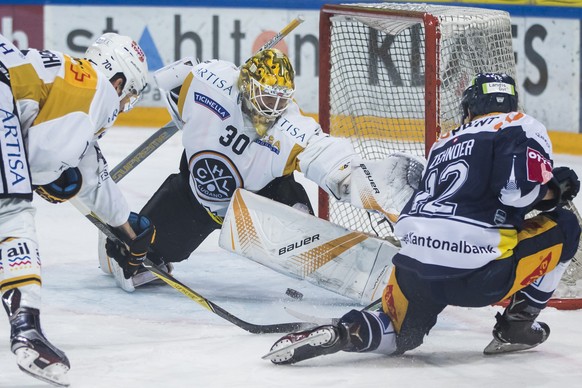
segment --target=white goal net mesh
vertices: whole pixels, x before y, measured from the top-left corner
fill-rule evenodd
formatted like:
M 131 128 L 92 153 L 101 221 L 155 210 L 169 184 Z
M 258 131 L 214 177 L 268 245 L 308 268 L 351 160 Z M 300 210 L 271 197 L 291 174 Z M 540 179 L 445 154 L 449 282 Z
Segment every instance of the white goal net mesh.
M 516 77 L 510 18 L 506 12 L 487 9 L 419 4 L 380 3 L 368 4 L 342 4 L 328 9 L 329 31 L 320 32 L 329 35 L 329 44 L 322 45 L 321 50 L 328 50 L 321 58 L 329 58 L 329 90 L 320 95 L 320 107 L 329 117 L 329 131 L 332 135 L 350 138 L 356 150 L 366 159 L 379 159 L 395 151 L 402 151 L 425 157 L 425 147 L 433 143 L 439 132 L 454 129 L 461 121 L 460 101 L 462 93 L 476 72 L 504 72 Z M 387 237 L 391 236 L 390 226 L 379 218 L 364 211 L 330 199 L 328 204 L 329 220 L 348 228 Z

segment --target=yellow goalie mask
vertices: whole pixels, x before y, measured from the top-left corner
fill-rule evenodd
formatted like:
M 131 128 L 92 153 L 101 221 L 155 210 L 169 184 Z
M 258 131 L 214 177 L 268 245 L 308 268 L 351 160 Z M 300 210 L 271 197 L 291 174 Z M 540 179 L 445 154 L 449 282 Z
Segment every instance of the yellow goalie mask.
M 294 71 L 288 57 L 278 49 L 268 49 L 260 52 L 252 57 L 242 66 L 239 79 L 239 87 L 242 93 L 244 108 L 249 114 L 258 134 L 263 136 L 274 122 L 287 108 L 294 94 Z

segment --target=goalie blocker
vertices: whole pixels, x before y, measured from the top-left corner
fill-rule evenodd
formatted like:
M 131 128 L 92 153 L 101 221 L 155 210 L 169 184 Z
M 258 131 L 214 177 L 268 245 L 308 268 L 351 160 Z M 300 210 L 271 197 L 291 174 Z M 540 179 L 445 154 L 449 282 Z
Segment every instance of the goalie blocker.
M 380 297 L 388 281 L 392 258 L 399 248 L 388 242 L 359 232 L 351 231 L 300 211 L 241 189 L 237 189 L 233 197 L 224 220 L 219 240 L 219 244 L 222 248 L 241 255 L 287 276 L 298 278 L 366 305 Z

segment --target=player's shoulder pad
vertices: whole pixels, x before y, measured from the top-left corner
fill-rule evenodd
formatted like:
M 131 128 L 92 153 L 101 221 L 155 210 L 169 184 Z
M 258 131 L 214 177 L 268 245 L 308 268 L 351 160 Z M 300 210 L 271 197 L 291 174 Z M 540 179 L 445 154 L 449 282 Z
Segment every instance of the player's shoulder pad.
M 44 50 L 30 49 L 25 52 L 25 61 L 32 65 L 39 76 L 43 79 L 51 79 L 55 76 L 61 74 L 65 71 L 65 60 L 71 56 L 69 56 L 57 51 L 49 50 Z
M 239 70 L 233 63 L 222 60 L 211 60 L 202 62 L 194 67 L 193 71 L 195 79 L 201 83 L 207 85 L 209 89 L 220 93 L 230 98 L 238 98 L 238 88 L 237 86 L 239 74 Z
M 534 140 L 540 144 L 547 152 L 551 152 L 552 147 L 547 130 L 544 124 L 543 124 L 532 116 L 526 114 L 521 112 L 512 112 L 498 116 L 502 120 L 497 127 L 502 133 L 505 130 L 518 127 L 522 130 L 526 137 Z
M 302 114 L 297 104 L 293 100 L 282 116 L 278 119 L 269 132 L 275 132 L 275 134 L 282 134 L 293 142 L 301 146 L 305 147 L 312 137 L 319 135 L 322 131 L 320 126 L 314 118 Z
M 192 77 L 187 91 L 183 87 L 180 93 L 189 93 L 185 101 L 194 101 L 196 104 L 185 103 L 183 108 L 180 108 L 180 113 L 184 121 L 191 120 L 190 113 L 196 107 L 202 107 L 213 113 L 221 120 L 225 120 L 231 117 L 237 109 L 240 109 L 240 101 L 238 87 L 237 85 L 239 70 L 230 62 L 219 60 L 212 60 L 203 62 L 195 66 L 191 73 Z
M 545 128 L 543 124 L 534 118 L 534 117 L 522 112 L 511 112 L 507 113 L 499 114 L 496 119 L 492 124 L 495 129 L 501 130 L 505 128 L 512 127 L 520 126 L 524 127 Z

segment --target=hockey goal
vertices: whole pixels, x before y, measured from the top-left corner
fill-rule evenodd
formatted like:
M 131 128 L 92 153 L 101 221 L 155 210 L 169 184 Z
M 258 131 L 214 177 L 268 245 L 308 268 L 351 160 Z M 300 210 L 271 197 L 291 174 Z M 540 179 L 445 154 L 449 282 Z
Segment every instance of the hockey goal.
M 461 116 L 459 104 L 463 90 L 476 72 L 504 72 L 516 78 L 510 18 L 507 12 L 487 9 L 419 4 L 377 3 L 326 5 L 320 11 L 320 54 L 319 119 L 324 131 L 336 136 L 350 138 L 357 152 L 367 159 L 378 159 L 398 150 L 424 157 L 441 132 L 453 129 L 460 124 Z M 320 190 L 319 216 L 345 227 L 385 237 L 392 236 L 390 226 L 377 217 L 347 204 L 337 202 Z M 559 290 L 563 297 L 552 302 L 563 308 L 582 308 L 582 292 L 576 288 L 576 283 L 582 274 L 578 261 L 572 265 Z

